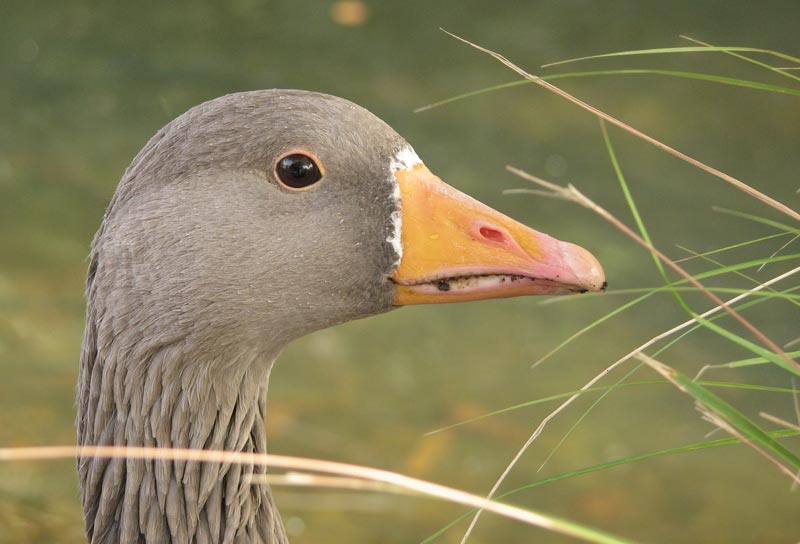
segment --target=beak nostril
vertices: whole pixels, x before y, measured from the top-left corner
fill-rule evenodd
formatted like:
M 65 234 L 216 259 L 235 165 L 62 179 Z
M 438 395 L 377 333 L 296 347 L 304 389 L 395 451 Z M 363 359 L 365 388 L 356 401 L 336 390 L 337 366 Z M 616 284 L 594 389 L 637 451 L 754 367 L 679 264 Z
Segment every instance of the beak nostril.
M 499 243 L 506 243 L 506 235 L 502 231 L 488 227 L 483 226 L 479 230 L 482 237 L 488 240 Z

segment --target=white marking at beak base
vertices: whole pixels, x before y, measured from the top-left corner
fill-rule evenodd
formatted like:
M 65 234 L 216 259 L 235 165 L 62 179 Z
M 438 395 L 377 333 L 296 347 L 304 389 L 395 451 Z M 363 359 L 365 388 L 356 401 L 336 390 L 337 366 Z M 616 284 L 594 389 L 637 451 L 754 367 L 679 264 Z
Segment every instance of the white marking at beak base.
M 421 159 L 410 146 L 405 146 L 393 157 L 390 163 L 390 181 L 393 186 L 392 197 L 395 203 L 396 209 L 391 214 L 392 232 L 385 240 L 391 244 L 397 258 L 393 266 L 396 269 L 399 265 L 403 255 L 402 237 L 401 193 L 396 173 L 401 170 L 409 170 L 422 163 Z
M 400 170 L 409 170 L 423 162 L 411 146 L 406 146 L 399 151 L 391 161 L 391 168 L 394 173 Z

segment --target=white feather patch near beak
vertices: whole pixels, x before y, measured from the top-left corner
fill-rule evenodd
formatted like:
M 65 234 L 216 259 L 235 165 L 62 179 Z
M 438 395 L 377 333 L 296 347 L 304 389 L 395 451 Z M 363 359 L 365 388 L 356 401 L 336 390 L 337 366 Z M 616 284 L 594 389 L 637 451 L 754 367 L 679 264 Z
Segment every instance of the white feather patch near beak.
M 402 234 L 401 193 L 396 173 L 402 170 L 410 170 L 423 162 L 410 146 L 406 146 L 399 151 L 392 159 L 390 166 L 391 174 L 391 182 L 393 186 L 392 196 L 396 205 L 396 209 L 392 212 L 391 217 L 392 230 L 390 235 L 385 240 L 392 245 L 397 258 L 393 266 L 398 267 L 402 258 L 403 251 L 402 240 Z

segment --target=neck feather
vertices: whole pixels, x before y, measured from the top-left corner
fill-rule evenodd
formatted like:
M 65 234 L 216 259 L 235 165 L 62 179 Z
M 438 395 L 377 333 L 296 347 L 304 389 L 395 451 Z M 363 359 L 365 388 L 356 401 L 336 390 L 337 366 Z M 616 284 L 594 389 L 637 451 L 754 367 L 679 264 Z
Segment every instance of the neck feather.
M 78 389 L 78 437 L 80 445 L 149 446 L 266 453 L 264 420 L 267 384 L 271 363 L 253 353 L 238 352 L 225 358 L 195 355 L 206 350 L 193 350 L 187 338 L 161 339 L 158 345 L 145 345 L 140 335 L 99 331 L 89 314 L 82 353 Z M 281 543 L 287 540 L 268 486 L 251 484 L 251 475 L 265 473 L 263 466 L 155 460 L 81 458 L 78 465 L 87 536 L 92 543 L 206 542 L 211 543 Z

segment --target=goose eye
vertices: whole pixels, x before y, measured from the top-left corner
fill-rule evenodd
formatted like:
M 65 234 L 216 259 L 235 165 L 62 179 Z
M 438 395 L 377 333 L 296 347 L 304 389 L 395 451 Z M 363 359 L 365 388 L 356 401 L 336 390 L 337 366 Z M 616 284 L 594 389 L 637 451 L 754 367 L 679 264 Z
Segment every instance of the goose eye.
M 294 189 L 302 189 L 312 185 L 321 179 L 322 175 L 320 168 L 314 160 L 308 155 L 301 153 L 292 153 L 279 159 L 276 165 L 276 174 L 280 182 L 289 188 Z

